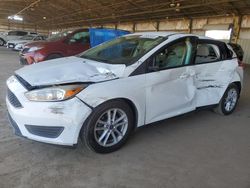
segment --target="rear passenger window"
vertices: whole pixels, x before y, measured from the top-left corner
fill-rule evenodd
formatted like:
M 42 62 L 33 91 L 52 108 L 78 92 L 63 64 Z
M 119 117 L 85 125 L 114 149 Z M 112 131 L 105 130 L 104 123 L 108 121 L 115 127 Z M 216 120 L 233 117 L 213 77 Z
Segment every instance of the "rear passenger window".
M 196 55 L 195 64 L 197 64 L 213 62 L 221 60 L 221 56 L 220 51 L 218 46 L 214 44 L 209 44 L 206 43 L 202 44 L 198 44 L 197 47 L 197 51 Z

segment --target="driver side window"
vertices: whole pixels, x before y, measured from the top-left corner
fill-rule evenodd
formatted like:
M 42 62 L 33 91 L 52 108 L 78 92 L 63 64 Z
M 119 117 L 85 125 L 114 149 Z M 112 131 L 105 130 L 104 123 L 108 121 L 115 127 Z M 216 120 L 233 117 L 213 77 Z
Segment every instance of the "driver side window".
M 186 40 L 181 41 L 169 46 L 157 53 L 153 59 L 153 65 L 150 66 L 152 66 L 159 69 L 160 70 L 168 68 L 184 66 L 182 65 L 187 65 L 191 62 L 190 61 L 192 54 L 192 45 L 189 39 L 190 38 L 184 39 Z
M 76 33 L 71 37 L 70 42 L 73 43 L 80 43 L 85 44 L 90 42 L 89 33 L 88 31 L 82 31 L 84 32 L 80 32 Z

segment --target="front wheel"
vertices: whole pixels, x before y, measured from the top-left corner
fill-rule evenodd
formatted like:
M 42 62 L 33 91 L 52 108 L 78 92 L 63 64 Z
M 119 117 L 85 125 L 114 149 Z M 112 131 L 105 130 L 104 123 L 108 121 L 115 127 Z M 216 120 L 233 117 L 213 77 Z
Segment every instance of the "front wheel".
M 124 145 L 128 138 L 132 130 L 134 122 L 134 118 L 132 110 L 128 104 L 120 100 L 113 101 L 107 102 L 97 107 L 89 117 L 86 122 L 83 126 L 83 130 L 81 134 L 81 137 L 84 141 L 88 148 L 96 152 L 101 153 L 109 153 L 117 150 Z
M 229 86 L 225 92 L 219 104 L 215 110 L 217 112 L 220 114 L 224 115 L 228 115 L 232 113 L 235 109 L 238 102 L 239 96 L 239 90 L 236 84 L 233 83 L 229 85 Z

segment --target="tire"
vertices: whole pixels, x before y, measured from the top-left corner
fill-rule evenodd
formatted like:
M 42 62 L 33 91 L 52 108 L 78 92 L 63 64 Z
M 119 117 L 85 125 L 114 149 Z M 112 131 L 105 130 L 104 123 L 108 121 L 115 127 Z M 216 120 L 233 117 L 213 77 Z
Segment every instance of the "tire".
M 1 37 L 0 39 L 0 46 L 2 46 L 6 43 L 5 42 Z
M 214 110 L 215 112 L 220 114 L 223 115 L 228 115 L 232 113 L 235 109 L 237 105 L 239 97 L 239 89 L 236 84 L 233 83 L 229 85 L 220 101 L 220 102 L 216 108 Z
M 81 131 L 80 136 L 83 141 L 88 148 L 98 153 L 108 153 L 116 151 L 124 145 L 133 129 L 134 125 L 134 117 L 133 112 L 129 105 L 121 100 L 113 100 L 100 105 L 100 106 L 96 107 L 84 124 Z M 110 113 L 110 119 L 117 120 L 117 123 L 113 123 L 108 124 L 108 113 Z M 119 118 L 121 118 L 124 117 L 124 118 L 119 121 Z
M 63 57 L 62 55 L 58 54 L 50 54 L 50 56 L 49 54 L 45 60 L 49 60 Z

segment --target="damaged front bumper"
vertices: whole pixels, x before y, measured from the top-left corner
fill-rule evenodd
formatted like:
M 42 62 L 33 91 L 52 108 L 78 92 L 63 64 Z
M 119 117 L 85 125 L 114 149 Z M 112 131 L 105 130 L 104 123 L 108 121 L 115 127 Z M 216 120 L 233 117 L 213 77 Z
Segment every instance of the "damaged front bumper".
M 16 80 L 13 82 L 7 84 L 9 89 L 13 94 L 21 105 L 17 107 L 12 98 L 7 94 L 6 101 L 10 122 L 15 131 L 16 135 L 22 136 L 34 140 L 47 143 L 63 145 L 67 145 L 71 146 L 77 143 L 79 135 L 79 133 L 84 122 L 92 111 L 91 108 L 84 104 L 82 101 L 75 97 L 69 100 L 62 101 L 58 102 L 32 102 L 27 99 L 24 94 L 27 90 Z

